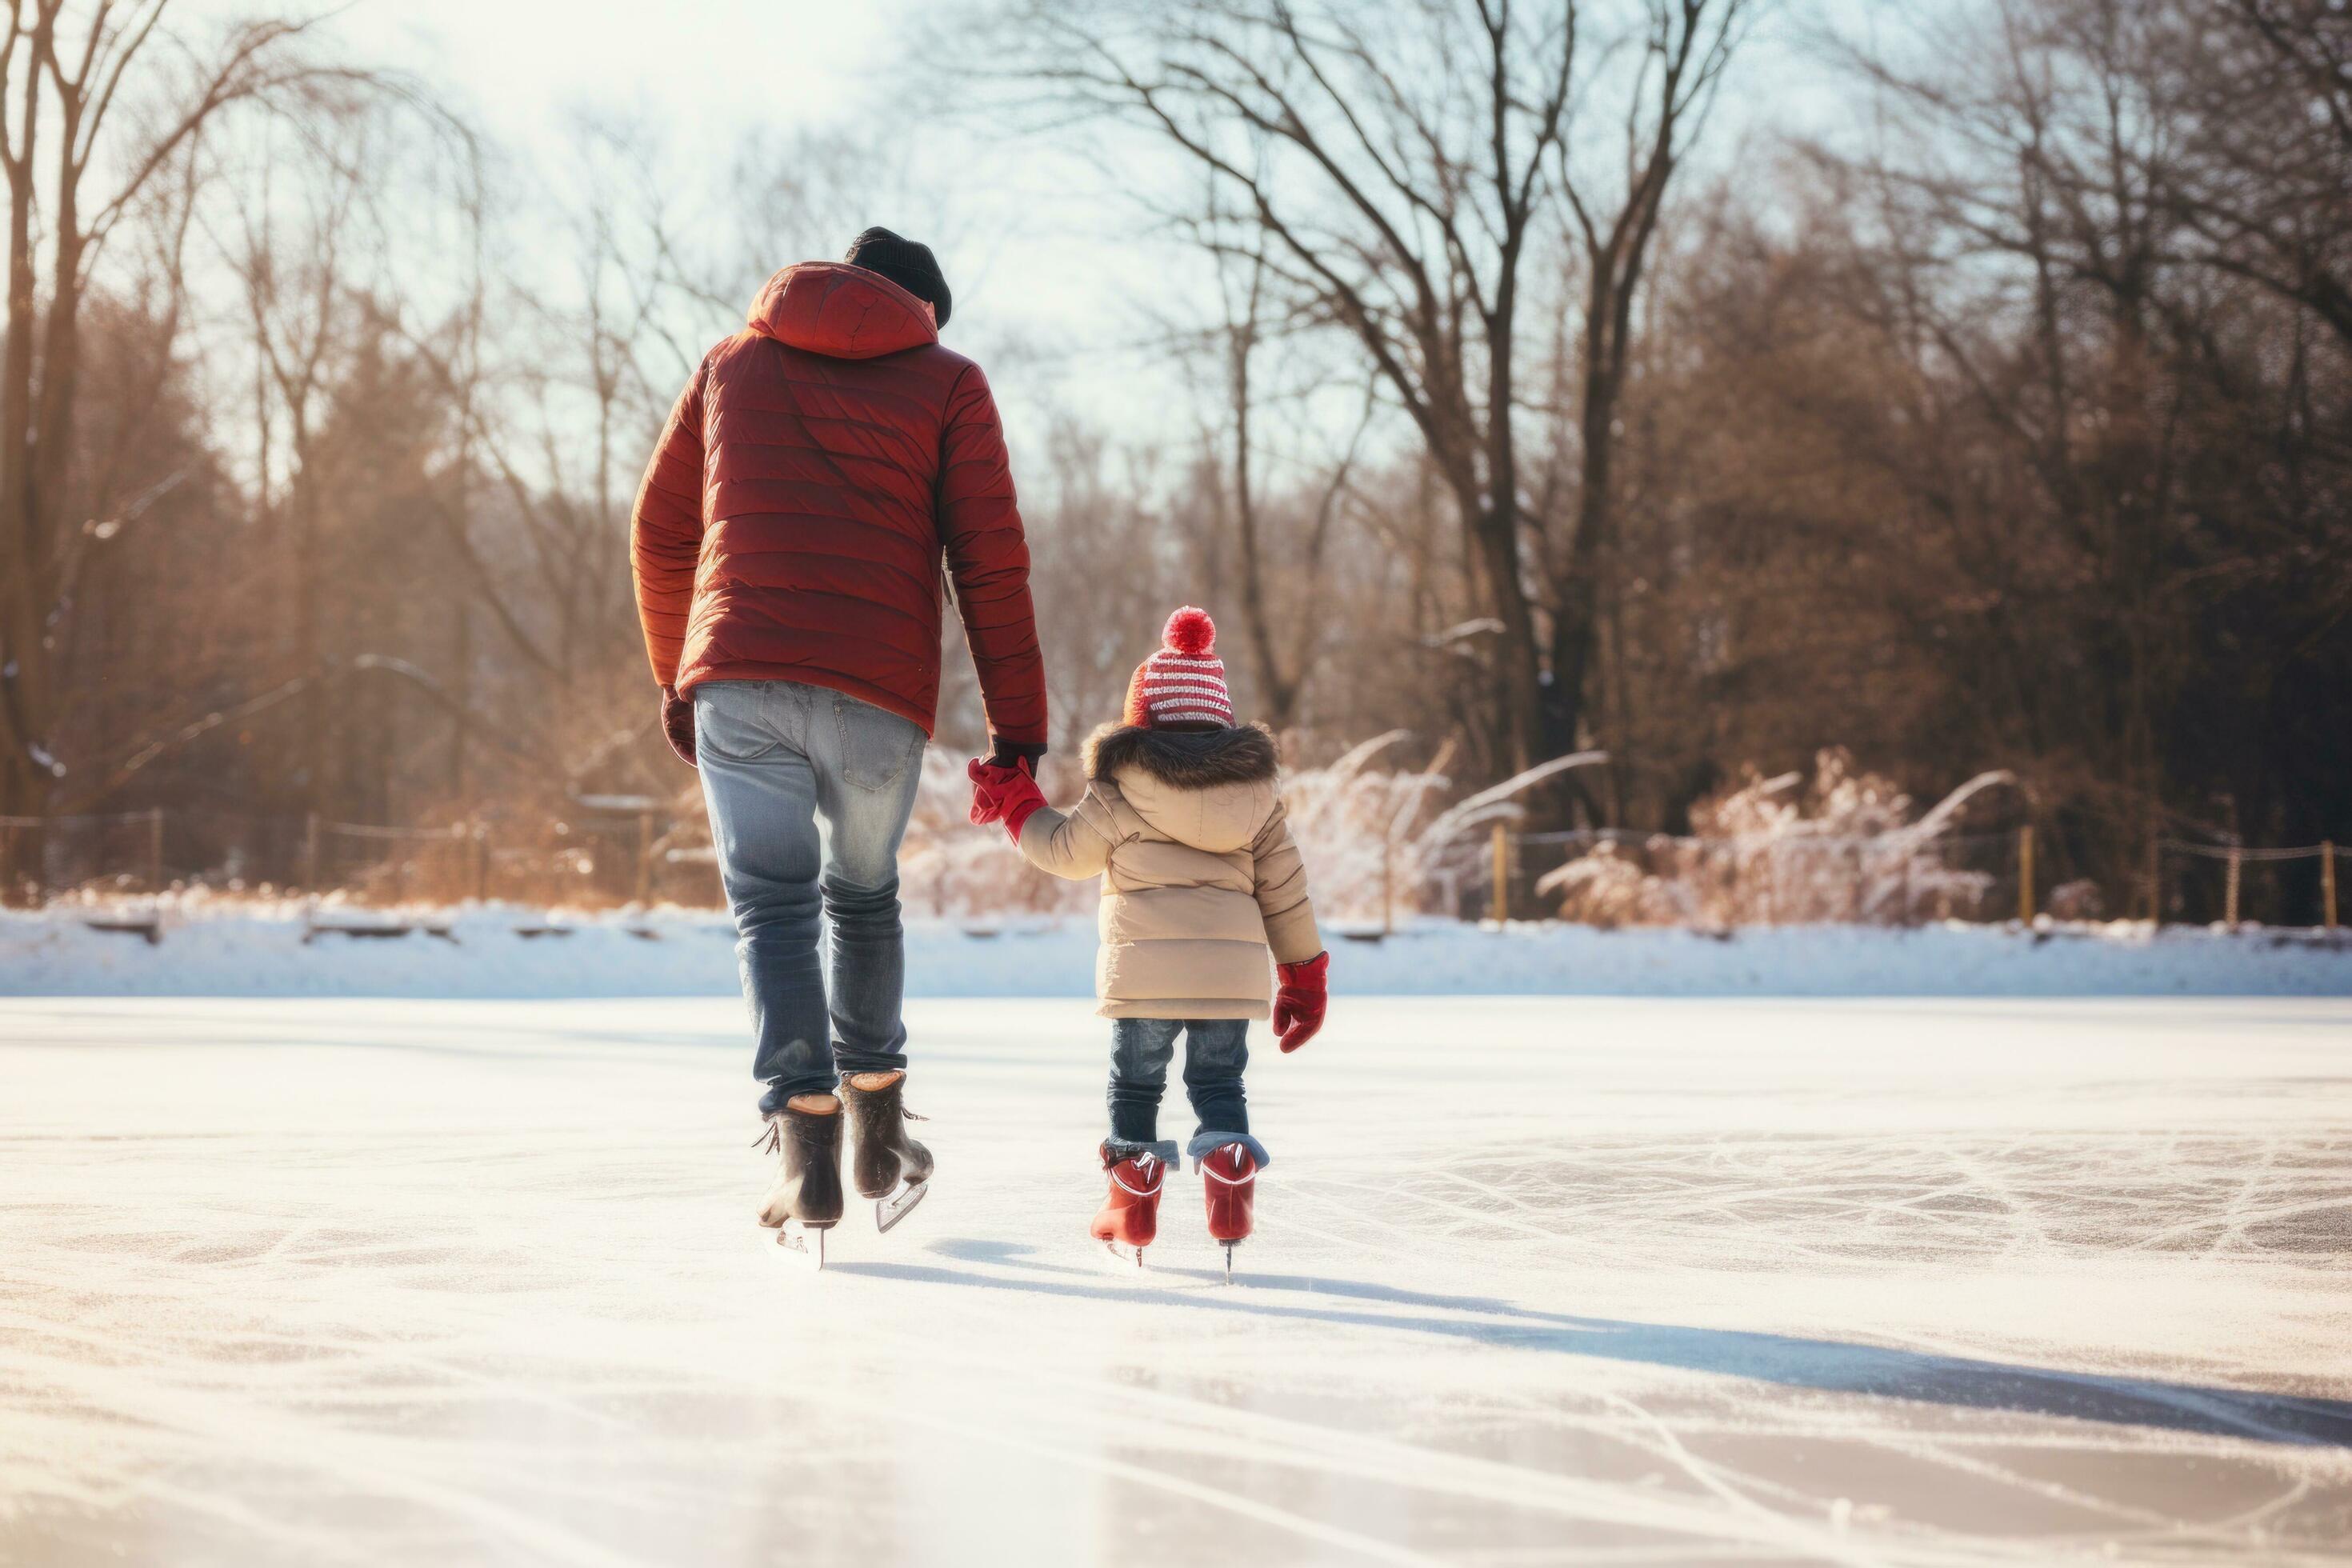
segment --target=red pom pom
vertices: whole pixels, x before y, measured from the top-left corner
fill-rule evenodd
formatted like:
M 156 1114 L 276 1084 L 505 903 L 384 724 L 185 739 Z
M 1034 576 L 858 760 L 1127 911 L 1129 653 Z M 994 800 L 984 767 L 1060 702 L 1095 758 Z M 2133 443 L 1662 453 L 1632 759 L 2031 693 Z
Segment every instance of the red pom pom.
M 1205 657 L 1213 650 L 1215 633 L 1213 622 L 1206 612 L 1199 607 L 1187 605 L 1177 609 L 1170 617 L 1163 630 L 1163 644 L 1168 650 L 1189 657 Z

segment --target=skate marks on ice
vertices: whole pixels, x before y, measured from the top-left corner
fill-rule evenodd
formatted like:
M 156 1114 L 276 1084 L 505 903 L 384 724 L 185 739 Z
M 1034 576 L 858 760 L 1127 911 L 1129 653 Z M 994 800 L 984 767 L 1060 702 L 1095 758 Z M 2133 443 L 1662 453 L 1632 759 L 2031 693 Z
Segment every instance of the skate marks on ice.
M 1561 1047 L 1557 1016 L 1492 1003 L 1384 1004 L 1342 1050 L 1274 1064 L 1255 1100 L 1283 1154 L 1229 1289 L 1187 1181 L 1139 1279 L 1090 1268 L 1098 1026 L 1066 1005 L 961 1005 L 916 1017 L 946 1184 L 888 1237 L 853 1215 L 824 1276 L 775 1271 L 746 1250 L 764 1164 L 742 1152 L 739 1006 L 202 1005 L 0 1018 L 0 1561 L 753 1563 L 811 1537 L 810 1497 L 860 1500 L 826 1510 L 811 1563 L 1171 1561 L 1549 1563 L 2343 1562 L 2352 1533 L 2352 1452 L 2343 1435 L 2352 1331 L 2352 1114 L 2338 1044 L 2294 1045 L 2254 1013 L 2214 1014 L 2197 1049 L 2136 1066 L 2140 1021 L 2095 1038 L 2111 1010 L 1888 1037 L 1830 1008 L 1743 1021 L 1735 1053 L 1717 1011 L 1633 1003 L 1577 1013 L 1580 1048 Z M 1450 1068 L 1512 1078 L 1507 1106 L 1430 1092 L 1426 1041 L 1452 1033 Z
M 2257 1135 L 2070 1130 L 2058 1137 L 2040 1130 L 2015 1136 L 1907 1141 L 1874 1135 L 1779 1132 L 1655 1142 L 1607 1133 L 1501 1155 L 1475 1151 L 1390 1163 L 1377 1181 L 1320 1176 L 1311 1189 L 1339 1210 L 1368 1201 L 1416 1235 L 1503 1242 L 1534 1239 L 1591 1256 L 1628 1241 L 1679 1243 L 1694 1261 L 1786 1269 L 1805 1259 L 1840 1268 L 2053 1259 L 2114 1251 L 2195 1255 L 2215 1261 L 2340 1258 L 2352 1250 L 2352 1160 L 2335 1131 Z
M 1003 1391 L 989 1429 L 1033 1433 L 1069 1423 L 1072 1407 L 1091 1408 L 1145 1483 L 1173 1476 L 1194 1489 L 1220 1463 L 1240 1500 L 1327 1500 L 1368 1486 L 1388 1507 L 1359 1503 L 1329 1515 L 1374 1532 L 1391 1550 L 1366 1560 L 1522 1563 L 2047 1563 L 2069 1559 L 2208 1562 L 2254 1550 L 2262 1563 L 2339 1562 L 2326 1519 L 2352 1510 L 2352 1479 L 2340 1464 L 2301 1474 L 2272 1467 L 2240 1436 L 2168 1432 L 2113 1410 L 2114 1433 L 1962 1415 L 1948 1424 L 1906 1420 L 1900 1404 L 1754 1400 L 1740 1394 L 1736 1363 L 1694 1377 L 1660 1357 L 1662 1375 L 1633 1383 L 1549 1375 L 1517 1354 L 1578 1320 L 1500 1300 L 1321 1277 L 1260 1277 L 1272 1305 L 1207 1287 L 1213 1271 L 1175 1268 L 1194 1289 L 1089 1284 L 1086 1270 L 1021 1246 L 960 1237 L 929 1249 L 948 1264 L 880 1262 L 856 1266 L 873 1280 L 968 1292 L 997 1303 L 989 1316 L 953 1312 L 985 1344 L 990 1322 L 1049 1316 L 1036 1294 L 1110 1312 L 1111 1333 L 1138 1342 L 1132 1364 L 1084 1377 L 1050 1360 Z M 1317 1375 L 1341 1335 L 1352 1367 L 1412 1368 L 1331 1385 Z M 1433 1354 L 1388 1342 L 1399 1332 L 1454 1342 Z M 1202 1319 L 1215 1328 L 1173 1333 L 1154 1315 Z M 1898 1507 L 1848 1500 L 1847 1489 L 1902 1499 Z M 1398 1557 L 1398 1541 L 1457 1546 Z M 2181 1466 L 2221 1471 L 2182 1489 Z M 2287 1452 L 2341 1452 L 2290 1436 Z M 2317 1526 L 2288 1517 L 2300 1506 L 2321 1510 Z M 1322 1308 L 1310 1300 L 1336 1296 L 1354 1306 Z
M 1047 1261 L 1024 1244 L 949 1237 L 929 1245 L 936 1255 L 1003 1271 L 881 1260 L 835 1263 L 835 1272 L 890 1279 L 1111 1302 L 1119 1301 L 1458 1339 L 1508 1351 L 1549 1352 L 1721 1375 L 1824 1393 L 1865 1394 L 1988 1411 L 2352 1450 L 2352 1402 L 2002 1363 L 1859 1343 L 1657 1323 L 1630 1322 L 1537 1310 L 1490 1298 L 1445 1295 L 1328 1277 L 1242 1272 L 1233 1291 L 1204 1292 L 1200 1286 L 1225 1284 L 1222 1269 L 1151 1267 L 1125 1286 L 1091 1283 L 1100 1272 Z M 1303 1296 L 1366 1303 L 1371 1310 L 1305 1302 Z M 1123 1258 L 1120 1278 L 1134 1270 Z

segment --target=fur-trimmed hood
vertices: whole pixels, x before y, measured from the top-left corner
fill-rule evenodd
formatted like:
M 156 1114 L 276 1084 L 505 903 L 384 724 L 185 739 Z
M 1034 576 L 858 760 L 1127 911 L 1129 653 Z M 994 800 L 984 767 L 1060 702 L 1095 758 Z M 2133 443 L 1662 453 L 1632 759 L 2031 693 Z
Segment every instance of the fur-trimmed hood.
M 1271 733 L 1255 725 L 1206 731 L 1175 731 L 1119 725 L 1104 728 L 1089 739 L 1083 756 L 1088 775 L 1097 788 L 1116 793 L 1152 830 L 1174 843 L 1216 854 L 1231 853 L 1251 843 L 1278 809 L 1278 753 Z
M 1273 735 L 1262 726 L 1252 725 L 1202 731 L 1155 730 L 1129 724 L 1108 724 L 1098 729 L 1087 740 L 1081 757 L 1088 779 L 1115 779 L 1122 770 L 1136 769 L 1170 788 L 1199 790 L 1223 784 L 1269 782 L 1279 774 L 1279 756 Z

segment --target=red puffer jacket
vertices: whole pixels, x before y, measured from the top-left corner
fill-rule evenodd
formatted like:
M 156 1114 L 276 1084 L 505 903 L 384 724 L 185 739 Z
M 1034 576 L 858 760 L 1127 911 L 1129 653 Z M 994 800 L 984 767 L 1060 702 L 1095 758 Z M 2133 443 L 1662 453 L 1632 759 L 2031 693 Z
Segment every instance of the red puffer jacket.
M 747 328 L 709 351 L 674 408 L 635 501 L 632 574 L 656 679 L 683 693 L 705 679 L 783 679 L 836 689 L 933 729 L 940 669 L 942 553 L 954 587 L 994 737 L 1013 746 L 1043 748 L 1048 714 L 1028 580 L 1029 561 L 997 409 L 980 367 L 940 345 L 924 303 L 875 273 L 844 264 L 809 263 L 778 271 L 753 302 Z

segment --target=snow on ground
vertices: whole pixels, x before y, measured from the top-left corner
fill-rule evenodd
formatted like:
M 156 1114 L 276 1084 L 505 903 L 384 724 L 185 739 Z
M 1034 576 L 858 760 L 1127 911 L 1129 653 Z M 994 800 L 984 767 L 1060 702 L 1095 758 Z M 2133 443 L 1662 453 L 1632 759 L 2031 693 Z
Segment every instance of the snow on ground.
M 1986 995 L 2352 995 L 2352 938 L 2280 931 L 2152 930 L 2143 923 L 2046 925 L 2035 930 L 1955 922 L 1913 930 L 1826 926 L 1752 929 L 1724 935 L 1658 928 L 1616 931 L 1532 922 L 1497 930 L 1426 920 L 1383 942 L 1335 940 L 1333 991 L 1356 994 Z M 495 906 L 396 914 L 329 908 L 307 922 L 301 906 L 165 901 L 152 945 L 135 932 L 89 929 L 89 910 L 64 905 L 37 915 L 0 912 L 0 995 L 373 995 L 514 997 L 724 994 L 736 989 L 732 930 L 724 913 L 664 908 L 646 914 L 560 915 Z M 1091 921 L 1018 925 L 979 935 L 932 919 L 908 921 L 911 992 L 927 996 L 1091 996 L 1096 939 Z M 110 909 L 104 918 L 152 918 L 153 904 Z
M 2352 1010 L 2343 1000 L 1353 1000 L 1342 992 L 1325 1038 L 1253 1069 L 1256 1126 L 1276 1152 L 1238 1286 L 1220 1285 L 1193 1176 L 1171 1180 L 1162 1241 L 1141 1275 L 1105 1268 L 1083 1231 L 1095 1202 L 1103 1025 L 1066 1000 L 917 1002 L 913 1100 L 941 1161 L 938 1191 L 887 1238 L 853 1218 L 823 1276 L 795 1271 L 749 1222 L 762 1180 L 737 1002 L 44 998 L 0 1003 L 0 1563 L 1559 1563 L 2344 1562 L 2352 1523 Z

